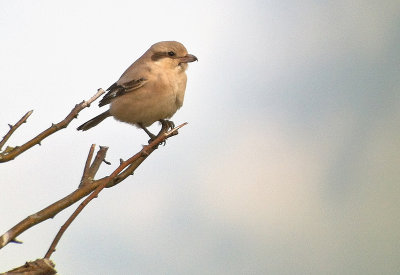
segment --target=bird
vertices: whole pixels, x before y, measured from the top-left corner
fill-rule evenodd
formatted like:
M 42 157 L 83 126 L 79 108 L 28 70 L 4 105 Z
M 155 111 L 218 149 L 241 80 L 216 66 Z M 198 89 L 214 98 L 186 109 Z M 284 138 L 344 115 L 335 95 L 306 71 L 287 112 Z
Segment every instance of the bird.
M 85 131 L 96 126 L 105 119 L 112 116 L 117 120 L 133 125 L 144 130 L 149 136 L 151 141 L 155 136 L 147 128 L 158 120 L 162 124 L 166 124 L 170 129 L 174 128 L 174 123 L 169 120 L 183 104 L 187 80 L 186 70 L 190 62 L 198 61 L 197 57 L 189 53 L 182 43 L 175 41 L 162 41 L 152 45 L 145 53 L 126 69 L 119 79 L 106 90 L 107 92 L 99 102 L 99 107 L 109 105 L 109 109 L 79 126 L 77 130 Z

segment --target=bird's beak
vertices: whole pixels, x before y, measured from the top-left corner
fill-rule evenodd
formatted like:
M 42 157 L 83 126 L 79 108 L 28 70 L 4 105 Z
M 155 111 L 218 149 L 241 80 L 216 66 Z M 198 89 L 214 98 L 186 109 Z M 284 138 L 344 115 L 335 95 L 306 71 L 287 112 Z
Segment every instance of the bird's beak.
M 188 63 L 196 61 L 198 61 L 197 57 L 191 54 L 187 54 L 186 56 L 179 58 L 181 64 L 182 63 Z

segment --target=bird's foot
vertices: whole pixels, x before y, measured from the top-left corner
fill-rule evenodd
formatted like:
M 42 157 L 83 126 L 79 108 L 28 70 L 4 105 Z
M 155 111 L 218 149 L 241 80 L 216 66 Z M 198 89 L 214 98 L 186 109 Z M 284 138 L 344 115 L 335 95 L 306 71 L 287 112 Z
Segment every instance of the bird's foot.
M 160 122 L 162 126 L 162 131 L 163 129 L 170 130 L 175 128 L 175 125 L 173 121 L 167 120 L 160 120 Z
M 162 127 L 159 134 L 162 132 L 168 131 L 175 128 L 175 125 L 173 121 L 167 120 L 165 120 L 163 119 L 158 121 L 161 123 Z M 166 140 L 164 140 L 164 141 L 160 143 L 161 146 L 161 143 L 164 147 L 166 144 Z

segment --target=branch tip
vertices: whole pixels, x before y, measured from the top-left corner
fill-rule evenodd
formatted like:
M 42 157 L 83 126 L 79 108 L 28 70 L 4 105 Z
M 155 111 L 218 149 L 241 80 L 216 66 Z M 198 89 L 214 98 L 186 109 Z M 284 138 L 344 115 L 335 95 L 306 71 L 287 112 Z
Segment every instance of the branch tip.
M 33 110 L 30 110 L 32 111 L 28 111 L 15 125 L 8 124 L 8 125 L 10 128 L 10 130 L 8 132 L 3 138 L 0 142 L 0 151 L 4 145 L 14 132 L 16 130 L 24 123 L 26 122 L 28 118 L 33 112 Z
M 181 124 L 176 127 L 165 133 L 166 136 L 170 136 L 171 135 L 175 132 L 176 132 L 181 128 L 187 125 L 188 123 L 189 122 L 185 122 Z

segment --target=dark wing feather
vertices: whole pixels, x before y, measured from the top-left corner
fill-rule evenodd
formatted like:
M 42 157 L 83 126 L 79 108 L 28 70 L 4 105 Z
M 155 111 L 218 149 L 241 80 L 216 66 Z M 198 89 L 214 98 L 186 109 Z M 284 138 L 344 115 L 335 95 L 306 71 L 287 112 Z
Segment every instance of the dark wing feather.
M 146 80 L 145 78 L 139 78 L 141 79 L 134 80 L 121 84 L 117 84 L 117 82 L 112 85 L 107 89 L 108 93 L 104 95 L 104 96 L 99 103 L 100 107 L 110 103 L 114 98 L 118 97 L 133 91 L 141 87 L 145 84 Z

